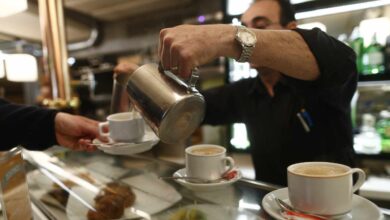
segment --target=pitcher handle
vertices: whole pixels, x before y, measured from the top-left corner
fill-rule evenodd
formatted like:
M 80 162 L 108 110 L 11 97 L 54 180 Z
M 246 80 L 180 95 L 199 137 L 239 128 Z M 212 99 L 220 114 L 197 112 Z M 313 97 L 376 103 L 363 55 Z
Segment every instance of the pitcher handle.
M 164 70 L 162 65 L 160 61 L 158 64 L 158 68 L 159 72 L 164 74 L 174 80 L 178 83 L 183 85 L 187 87 L 189 91 L 195 89 L 195 86 L 199 78 L 199 71 L 198 67 L 193 68 L 190 78 L 188 81 L 188 84 L 185 84 L 182 79 L 177 76 L 170 71 Z
M 195 86 L 199 78 L 199 71 L 198 67 L 195 67 L 192 71 L 192 73 L 189 80 L 188 84 L 190 88 L 195 88 Z

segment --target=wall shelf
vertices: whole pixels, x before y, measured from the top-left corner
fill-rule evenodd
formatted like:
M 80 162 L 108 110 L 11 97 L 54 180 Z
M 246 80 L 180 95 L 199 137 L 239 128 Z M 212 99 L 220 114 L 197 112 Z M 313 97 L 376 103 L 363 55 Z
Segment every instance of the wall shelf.
M 390 153 L 385 152 L 387 153 L 371 154 L 365 154 L 357 153 L 355 154 L 357 159 L 368 159 L 385 160 L 390 160 Z

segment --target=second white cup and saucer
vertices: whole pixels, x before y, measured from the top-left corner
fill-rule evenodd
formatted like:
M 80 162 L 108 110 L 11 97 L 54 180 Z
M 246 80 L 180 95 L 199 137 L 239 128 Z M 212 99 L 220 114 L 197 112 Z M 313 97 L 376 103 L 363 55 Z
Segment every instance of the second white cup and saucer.
M 143 152 L 149 150 L 159 142 L 159 139 L 150 128 L 145 124 L 144 120 L 138 112 L 124 112 L 113 114 L 108 116 L 106 122 L 99 123 L 99 132 L 101 136 L 107 138 L 109 142 L 104 142 L 98 139 L 93 139 L 93 144 L 99 149 L 105 152 L 105 153 L 121 155 L 129 155 Z M 108 132 L 104 131 L 107 126 L 108 128 Z
M 300 219 L 321 219 L 319 218 L 312 218 L 304 214 L 297 212 L 285 212 L 278 204 L 276 198 L 281 200 L 295 209 L 308 213 L 313 213 L 327 217 L 327 219 L 352 220 L 382 220 L 383 216 L 379 208 L 372 202 L 360 196 L 353 194 L 362 184 L 365 178 L 365 174 L 361 169 L 348 167 L 340 164 L 323 162 L 306 162 L 292 165 L 288 167 L 288 187 L 279 189 L 271 192 L 264 196 L 262 202 L 262 206 L 266 212 L 274 218 L 280 220 L 300 216 Z M 359 174 L 358 180 L 353 185 L 352 176 L 353 172 Z
M 186 162 L 186 167 L 178 170 L 172 176 L 176 182 L 193 191 L 212 191 L 217 190 L 232 184 L 242 178 L 242 174 L 235 166 L 233 158 L 226 156 L 226 149 L 222 146 L 207 144 L 202 144 L 200 145 L 196 145 L 186 148 L 185 152 Z M 200 180 L 206 180 L 204 181 L 198 181 Z
M 230 185 L 242 178 L 242 174 L 239 170 L 235 170 L 237 171 L 234 177 L 228 180 L 224 180 L 224 179 L 217 181 L 217 182 L 203 183 L 192 182 L 185 179 L 175 179 L 176 182 L 185 187 L 191 190 L 196 191 L 214 191 Z M 187 176 L 186 172 L 186 168 L 182 168 L 177 171 L 173 174 L 173 177 L 185 177 Z

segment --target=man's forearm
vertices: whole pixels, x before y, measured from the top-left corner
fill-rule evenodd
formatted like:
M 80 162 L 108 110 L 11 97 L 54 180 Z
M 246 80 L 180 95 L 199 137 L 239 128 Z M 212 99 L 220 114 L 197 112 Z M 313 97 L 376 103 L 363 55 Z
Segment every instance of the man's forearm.
M 314 80 L 318 78 L 320 73 L 316 60 L 305 41 L 297 32 L 289 30 L 265 30 L 251 29 L 257 35 L 257 42 L 250 59 L 250 63 L 258 67 L 264 67 L 275 70 L 294 78 L 305 80 Z M 236 27 L 229 25 L 220 25 L 218 30 L 223 31 L 224 35 L 218 35 L 219 31 L 216 31 L 219 41 L 218 51 L 220 56 L 226 56 L 238 59 L 242 50 L 238 43 L 234 38 Z
M 294 31 L 286 30 L 255 30 L 258 40 L 256 48 L 250 60 L 252 63 L 278 71 L 291 77 L 303 80 L 314 80 L 318 78 L 320 73 L 317 63 L 314 56 L 301 36 Z
M 163 29 L 160 33 L 159 55 L 164 68 L 169 70 L 172 67 L 178 67 L 177 74 L 187 78 L 190 75 L 193 68 L 209 62 L 220 56 L 229 57 L 233 58 L 237 60 L 240 56 L 242 52 L 241 46 L 235 38 L 237 28 L 231 25 L 225 24 L 219 24 L 217 25 L 202 25 L 198 26 L 188 25 L 183 25 L 172 28 Z M 288 30 L 262 30 L 252 29 L 256 34 L 258 39 L 249 62 L 257 67 L 264 67 L 275 70 L 294 78 L 305 80 L 314 80 L 319 77 L 320 71 L 316 59 L 305 41 L 297 32 Z

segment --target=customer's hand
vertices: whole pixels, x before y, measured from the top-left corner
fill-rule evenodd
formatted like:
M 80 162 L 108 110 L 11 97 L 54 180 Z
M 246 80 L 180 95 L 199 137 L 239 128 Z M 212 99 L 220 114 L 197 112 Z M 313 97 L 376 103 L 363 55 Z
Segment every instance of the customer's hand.
M 93 139 L 99 137 L 98 126 L 98 122 L 94 120 L 89 119 L 85 117 L 73 115 L 65 113 L 58 113 L 55 118 L 55 133 L 58 144 L 65 147 L 69 148 L 73 150 L 79 150 L 92 151 L 97 150 L 95 146 L 91 145 Z
M 119 63 L 116 67 L 115 65 L 114 72 L 116 74 L 132 74 L 139 66 L 137 64 L 133 63 L 121 62 L 123 63 Z
M 183 25 L 172 28 L 162 29 L 160 33 L 159 55 L 164 69 L 169 70 L 185 78 L 190 75 L 193 68 L 211 61 L 218 57 L 223 56 L 233 57 L 235 58 L 239 56 L 240 49 L 239 45 L 235 41 L 235 36 L 236 28 L 231 25 Z

